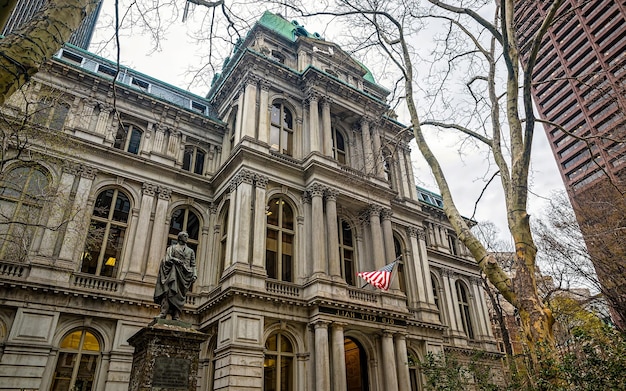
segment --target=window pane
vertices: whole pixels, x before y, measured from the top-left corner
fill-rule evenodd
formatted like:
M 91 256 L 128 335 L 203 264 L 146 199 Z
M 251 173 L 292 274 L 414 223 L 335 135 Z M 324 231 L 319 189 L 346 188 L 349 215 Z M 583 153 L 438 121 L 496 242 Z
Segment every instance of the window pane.
M 193 155 L 194 149 L 192 146 L 186 146 L 185 149 L 183 159 L 183 170 L 190 171 L 191 169 L 191 163 Z
M 102 261 L 103 263 L 101 270 L 100 275 L 108 277 L 115 277 L 121 255 L 125 234 L 125 229 L 120 227 L 111 226 L 107 240 L 104 256 Z
M 285 108 L 284 109 L 284 114 L 282 126 L 285 128 L 289 129 L 293 129 L 293 121 L 291 111 Z
M 55 130 L 60 130 L 62 129 L 69 111 L 69 105 L 65 104 L 60 104 L 55 106 L 50 123 L 49 128 Z
M 350 226 L 344 221 L 342 221 L 342 225 L 343 243 L 345 246 L 352 247 L 353 243 L 352 236 L 352 232 Z
M 189 235 L 189 239 L 196 240 L 198 240 L 200 227 L 199 220 L 196 214 L 191 211 L 188 211 L 187 223 L 186 230 Z
M 181 209 L 177 209 L 172 213 L 172 217 L 170 223 L 170 227 L 169 234 L 175 236 L 177 236 L 179 232 L 183 230 L 184 219 L 184 215 L 185 209 L 179 208 Z
M 280 146 L 280 130 L 277 126 L 272 126 L 270 130 L 270 146 L 272 149 L 279 150 Z
M 48 186 L 49 182 L 48 177 L 40 170 L 35 168 L 31 168 L 27 186 L 25 190 L 26 193 L 34 197 L 39 198 L 44 195 Z
M 292 365 L 293 359 L 290 357 L 281 357 L 281 378 L 280 391 L 288 391 L 292 390 Z
M 274 104 L 271 109 L 271 123 L 274 124 L 281 126 L 280 125 L 280 105 L 278 104 Z
M 125 145 L 125 143 L 127 131 L 126 127 L 122 126 L 121 125 L 118 129 L 115 139 L 114 144 L 114 148 L 119 149 L 123 149 Z
M 283 130 L 283 134 L 282 137 L 283 137 L 281 146 L 282 148 L 282 153 L 288 155 L 292 156 L 293 136 L 292 138 L 293 133 L 292 132 L 287 130 Z
M 141 132 L 133 127 L 132 131 L 131 136 L 128 147 L 128 152 L 135 154 L 138 154 L 141 138 Z
M 96 351 L 100 351 L 100 348 L 99 343 L 96 337 L 91 333 L 86 331 L 83 343 L 83 350 Z
M 269 337 L 268 338 L 265 345 L 266 349 L 270 351 L 275 352 L 277 351 L 277 334 L 274 334 Z
M 277 227 L 279 224 L 279 209 L 280 199 L 276 198 L 271 200 L 270 201 L 268 205 L 267 216 L 267 224 L 273 226 Z
M 264 386 L 263 391 L 276 391 L 277 375 L 276 356 L 266 356 L 264 363 Z
M 95 274 L 97 270 L 97 264 L 100 252 L 104 241 L 104 237 L 106 229 L 106 223 L 92 220 L 89 230 L 85 246 L 85 249 L 82 255 L 82 259 L 81 272 L 91 274 Z
M 288 338 L 285 338 L 285 337 L 281 335 L 280 339 L 281 345 L 280 343 L 281 348 L 280 352 L 293 352 L 292 344 L 291 343 Z
M 284 281 L 289 282 L 293 282 L 292 275 L 292 256 L 283 253 L 282 258 L 282 271 L 281 280 Z
M 52 387 L 51 390 L 54 391 L 65 391 L 69 390 L 70 383 L 73 370 L 77 354 L 69 352 L 60 352 L 59 354 Z
M 293 215 L 292 209 L 291 208 L 288 204 L 283 201 L 283 212 L 282 227 L 289 230 L 293 230 L 294 225 L 293 220 L 294 220 Z
M 101 193 L 97 198 L 94 207 L 93 215 L 99 217 L 104 218 L 108 218 L 109 211 L 112 203 L 114 191 L 112 188 Z
M 130 209 L 130 202 L 127 196 L 123 192 L 118 192 L 116 199 L 115 208 L 113 215 L 113 220 L 121 222 L 127 222 Z
M 82 334 L 82 330 L 78 330 L 73 332 L 64 338 L 60 345 L 60 348 L 77 350 L 79 349 L 80 339 Z
M 194 173 L 199 174 L 203 174 L 204 168 L 205 153 L 201 150 L 197 150 L 196 153 L 196 159 L 195 164 Z

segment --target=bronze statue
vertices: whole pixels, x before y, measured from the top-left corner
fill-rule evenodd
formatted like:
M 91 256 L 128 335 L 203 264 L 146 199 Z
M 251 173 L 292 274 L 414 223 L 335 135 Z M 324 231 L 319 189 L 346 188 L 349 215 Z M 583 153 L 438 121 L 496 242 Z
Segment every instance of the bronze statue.
M 168 247 L 165 256 L 162 260 L 160 266 L 154 293 L 154 302 L 161 305 L 161 311 L 158 317 L 164 319 L 169 313 L 174 321 L 179 318 L 186 300 L 186 296 L 187 292 L 197 278 L 197 271 L 194 251 L 186 245 L 189 236 L 187 232 L 181 231 L 178 235 L 177 242 Z

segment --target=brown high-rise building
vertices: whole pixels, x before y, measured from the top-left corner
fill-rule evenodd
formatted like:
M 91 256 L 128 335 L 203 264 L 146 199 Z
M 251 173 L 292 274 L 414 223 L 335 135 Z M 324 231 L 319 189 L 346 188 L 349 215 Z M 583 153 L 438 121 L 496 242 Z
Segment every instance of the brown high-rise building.
M 533 77 L 533 94 L 540 117 L 556 125 L 546 124 L 545 129 L 565 185 L 573 205 L 595 267 L 607 296 L 617 314 L 626 315 L 626 257 L 626 222 L 625 216 L 626 200 L 623 195 L 626 189 L 626 56 L 626 3 L 622 0 L 565 0 L 558 11 L 555 21 L 548 31 L 539 53 Z M 554 2 L 525 0 L 516 3 L 515 15 L 519 41 L 524 58 L 529 48 L 528 43 Z
M 32 18 L 36 12 L 45 6 L 46 0 L 18 0 L 5 26 L 0 26 L 3 35 L 5 36 L 21 27 L 26 22 Z M 89 46 L 102 2 L 100 0 L 95 10 L 85 18 L 77 30 L 73 33 L 68 42 L 83 49 L 87 50 Z

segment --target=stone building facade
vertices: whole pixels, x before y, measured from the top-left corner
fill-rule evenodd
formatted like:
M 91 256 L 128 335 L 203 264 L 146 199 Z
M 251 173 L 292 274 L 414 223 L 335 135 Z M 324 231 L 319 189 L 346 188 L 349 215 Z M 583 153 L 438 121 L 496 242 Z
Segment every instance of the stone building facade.
M 13 125 L 26 121 L 39 130 L 28 146 L 29 153 L 6 160 L 0 202 L 5 216 L 13 212 L 0 246 L 0 389 L 83 390 L 127 390 L 133 351 L 127 340 L 159 313 L 152 299 L 158 265 L 168 243 L 182 230 L 190 232 L 189 244 L 196 250 L 199 276 L 188 297 L 183 319 L 210 336 L 200 353 L 199 390 L 355 390 L 421 390 L 419 363 L 428 352 L 485 350 L 497 354 L 476 264 L 455 236 L 442 211 L 439 196 L 415 187 L 408 145 L 410 133 L 390 115 L 385 100 L 388 91 L 375 83 L 371 73 L 337 46 L 276 15 L 266 12 L 234 50 L 205 100 L 123 67 L 114 86 L 115 64 L 69 45 L 62 49 L 21 93 L 16 93 L 2 111 Z M 395 259 L 400 259 L 390 291 L 375 290 L 356 277 L 356 272 L 377 270 Z

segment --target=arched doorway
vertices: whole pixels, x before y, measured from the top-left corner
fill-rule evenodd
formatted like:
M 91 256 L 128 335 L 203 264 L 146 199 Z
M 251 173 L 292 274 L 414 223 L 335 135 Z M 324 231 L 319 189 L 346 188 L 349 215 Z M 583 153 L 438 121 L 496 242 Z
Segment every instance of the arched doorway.
M 346 366 L 346 375 L 347 391 L 369 391 L 369 385 L 367 365 L 367 357 L 363 348 L 357 341 L 348 337 L 344 339 L 345 360 Z

